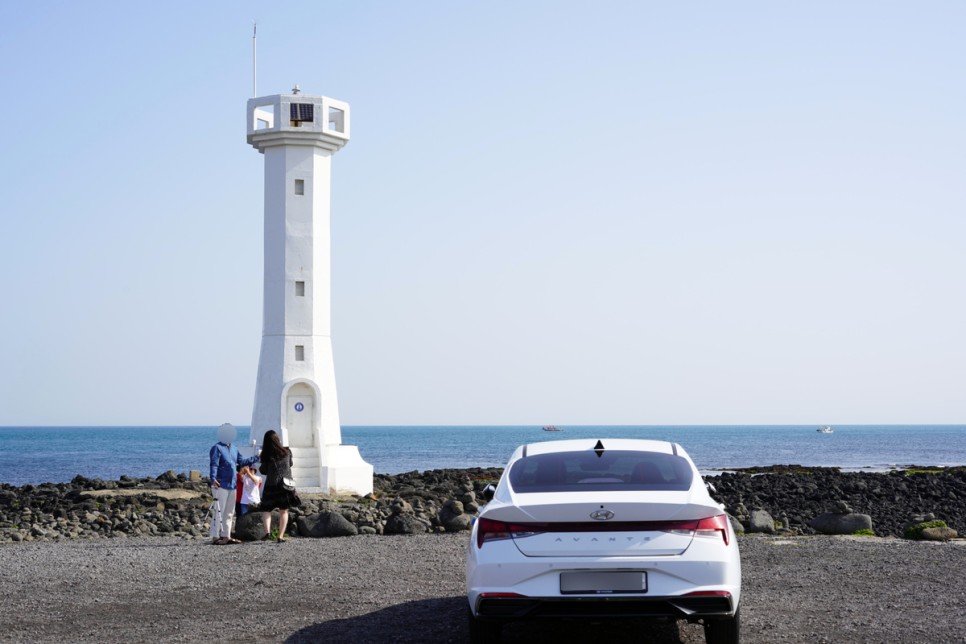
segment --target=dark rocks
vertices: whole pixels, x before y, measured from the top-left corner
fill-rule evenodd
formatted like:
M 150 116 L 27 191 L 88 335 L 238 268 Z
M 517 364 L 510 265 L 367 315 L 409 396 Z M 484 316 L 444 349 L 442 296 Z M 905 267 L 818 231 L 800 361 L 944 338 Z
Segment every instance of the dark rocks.
M 860 531 L 873 529 L 872 518 L 868 514 L 848 513 L 824 513 L 809 521 L 808 525 L 819 533 L 830 535 L 849 535 Z
M 0 484 L 0 541 L 27 541 L 65 538 L 78 539 L 164 534 L 187 536 L 199 531 L 211 499 L 204 483 L 190 484 L 185 476 L 167 472 L 156 479 L 126 477 L 118 481 L 104 481 L 77 476 L 69 483 L 16 487 Z
M 821 534 L 834 535 L 847 535 L 859 532 L 869 532 L 873 530 L 872 518 L 866 514 L 854 513 L 848 502 L 844 500 L 838 500 L 835 504 L 836 508 L 835 512 L 821 514 L 807 522 L 809 526 Z M 852 489 L 866 489 L 857 485 L 852 485 Z
M 731 524 L 732 528 L 736 534 L 745 534 L 745 528 L 742 522 L 736 517 L 734 515 L 728 514 L 728 518 Z
M 358 528 L 341 514 L 337 512 L 327 511 L 303 517 L 298 520 L 298 531 L 301 536 L 317 538 L 326 537 L 353 536 L 359 533 Z
M 420 534 L 428 531 L 428 527 L 412 514 L 395 514 L 388 519 L 385 525 L 384 534 Z
M 414 512 L 413 506 L 402 498 L 398 498 L 393 500 L 390 506 L 391 514 L 394 516 L 402 514 L 413 514 Z M 414 491 L 410 491 L 411 495 Z
M 764 510 L 773 516 L 787 515 L 790 533 L 813 534 L 818 532 L 808 524 L 814 518 L 840 507 L 840 501 L 854 513 L 870 516 L 876 535 L 901 537 L 909 518 L 913 515 L 931 513 L 961 533 L 966 527 L 966 504 L 955 499 L 966 498 L 966 470 L 958 467 L 926 473 L 910 473 L 895 471 L 886 473 L 840 472 L 834 468 L 804 468 L 800 466 L 779 466 L 775 468 L 758 468 L 763 474 L 729 473 L 705 478 L 717 488 L 712 496 L 725 505 L 729 512 L 746 525 L 751 510 Z
M 902 536 L 911 516 L 918 523 L 940 519 L 959 534 L 966 530 L 966 468 L 924 473 L 842 473 L 833 468 L 781 467 L 762 474 L 730 473 L 705 478 L 717 488 L 712 496 L 722 503 L 741 529 L 790 534 L 815 534 L 825 524 L 814 520 L 833 509 L 839 523 L 848 515 L 866 515 L 879 536 Z M 17 487 L 0 484 L 0 542 L 46 540 L 57 538 L 81 539 L 162 534 L 187 538 L 202 537 L 209 531 L 206 517 L 211 501 L 207 481 L 197 476 L 167 472 L 156 478 L 131 478 L 111 482 L 77 476 L 69 483 Z M 469 530 L 486 486 L 497 482 L 502 472 L 499 468 L 470 468 L 374 476 L 374 492 L 364 497 L 303 494 L 303 507 L 290 510 L 290 532 L 304 534 L 350 533 L 353 527 L 359 534 L 412 534 Z M 246 540 L 262 538 L 261 513 L 236 518 L 235 537 Z M 834 529 L 850 533 L 870 527 L 864 519 L 847 519 L 847 525 Z
M 234 531 L 235 538 L 245 541 L 256 541 L 262 539 L 266 534 L 264 527 L 262 518 L 263 514 L 259 512 L 250 512 L 242 516 L 236 516 Z
M 438 515 L 439 522 L 447 532 L 456 532 L 470 529 L 472 525 L 472 516 L 464 512 L 464 507 L 463 502 L 451 499 L 445 503 Z

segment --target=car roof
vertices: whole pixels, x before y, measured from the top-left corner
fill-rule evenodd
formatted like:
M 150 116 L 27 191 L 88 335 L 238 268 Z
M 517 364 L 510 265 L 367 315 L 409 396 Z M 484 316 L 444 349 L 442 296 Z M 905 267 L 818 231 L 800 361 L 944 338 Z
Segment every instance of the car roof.
M 592 439 L 580 439 L 545 441 L 527 444 L 517 449 L 513 456 L 520 457 L 550 453 L 579 451 L 595 449 L 599 441 L 605 450 L 615 450 L 652 452 L 668 454 L 682 454 L 682 447 L 668 441 L 636 439 L 620 439 L 594 438 Z

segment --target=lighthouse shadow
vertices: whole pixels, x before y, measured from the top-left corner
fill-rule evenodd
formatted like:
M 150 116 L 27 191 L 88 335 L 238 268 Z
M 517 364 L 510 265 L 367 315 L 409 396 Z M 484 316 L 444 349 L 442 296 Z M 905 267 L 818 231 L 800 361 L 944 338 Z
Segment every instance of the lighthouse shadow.
M 286 639 L 288 644 L 302 644 L 314 642 L 339 642 L 343 644 L 358 644 L 375 642 L 398 643 L 456 643 L 469 641 L 465 596 L 460 596 L 407 602 L 349 618 L 329 620 L 303 628 Z M 705 641 L 701 626 L 662 621 L 620 620 L 605 622 L 580 622 L 561 620 L 544 620 L 540 621 L 508 623 L 503 630 L 503 643 L 552 641 L 556 644 L 571 642 L 605 641 L 611 644 L 650 642 L 657 644 L 686 644 Z

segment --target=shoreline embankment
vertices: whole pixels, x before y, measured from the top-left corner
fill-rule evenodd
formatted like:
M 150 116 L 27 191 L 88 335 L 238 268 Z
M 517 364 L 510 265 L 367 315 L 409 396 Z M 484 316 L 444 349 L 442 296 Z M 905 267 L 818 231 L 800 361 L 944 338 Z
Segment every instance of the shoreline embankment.
M 876 536 L 901 537 L 909 525 L 934 519 L 943 521 L 960 534 L 966 533 L 966 468 L 921 467 L 880 473 L 842 472 L 835 468 L 814 468 L 785 465 L 755 468 L 703 477 L 714 489 L 713 495 L 745 531 L 797 535 L 816 535 L 815 519 L 823 515 L 866 515 Z M 211 499 L 207 479 L 168 471 L 155 478 L 122 477 L 117 481 L 75 477 L 71 482 L 16 486 L 0 483 L 0 543 L 47 540 L 165 536 L 205 539 Z M 499 480 L 502 468 L 471 468 L 375 475 L 373 493 L 364 497 L 304 494 L 302 507 L 292 512 L 290 533 L 302 537 L 410 534 L 467 531 L 482 502 L 482 488 Z M 236 519 L 236 536 L 246 541 L 263 537 L 259 512 Z

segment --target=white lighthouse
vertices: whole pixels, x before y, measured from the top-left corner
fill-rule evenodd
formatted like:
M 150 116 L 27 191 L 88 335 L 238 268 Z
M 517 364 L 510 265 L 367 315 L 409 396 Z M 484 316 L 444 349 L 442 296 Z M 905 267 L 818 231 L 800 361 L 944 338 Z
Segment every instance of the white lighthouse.
M 331 339 L 330 248 L 330 191 L 332 155 L 348 142 L 350 134 L 349 104 L 325 97 L 301 95 L 297 86 L 291 93 L 250 99 L 247 106 L 248 127 L 247 141 L 264 155 L 264 259 L 263 328 L 250 438 L 260 444 L 266 430 L 276 430 L 294 455 L 293 474 L 300 489 L 319 489 L 327 493 L 350 492 L 362 495 L 372 492 L 373 467 L 362 460 L 356 446 L 342 445 Z

